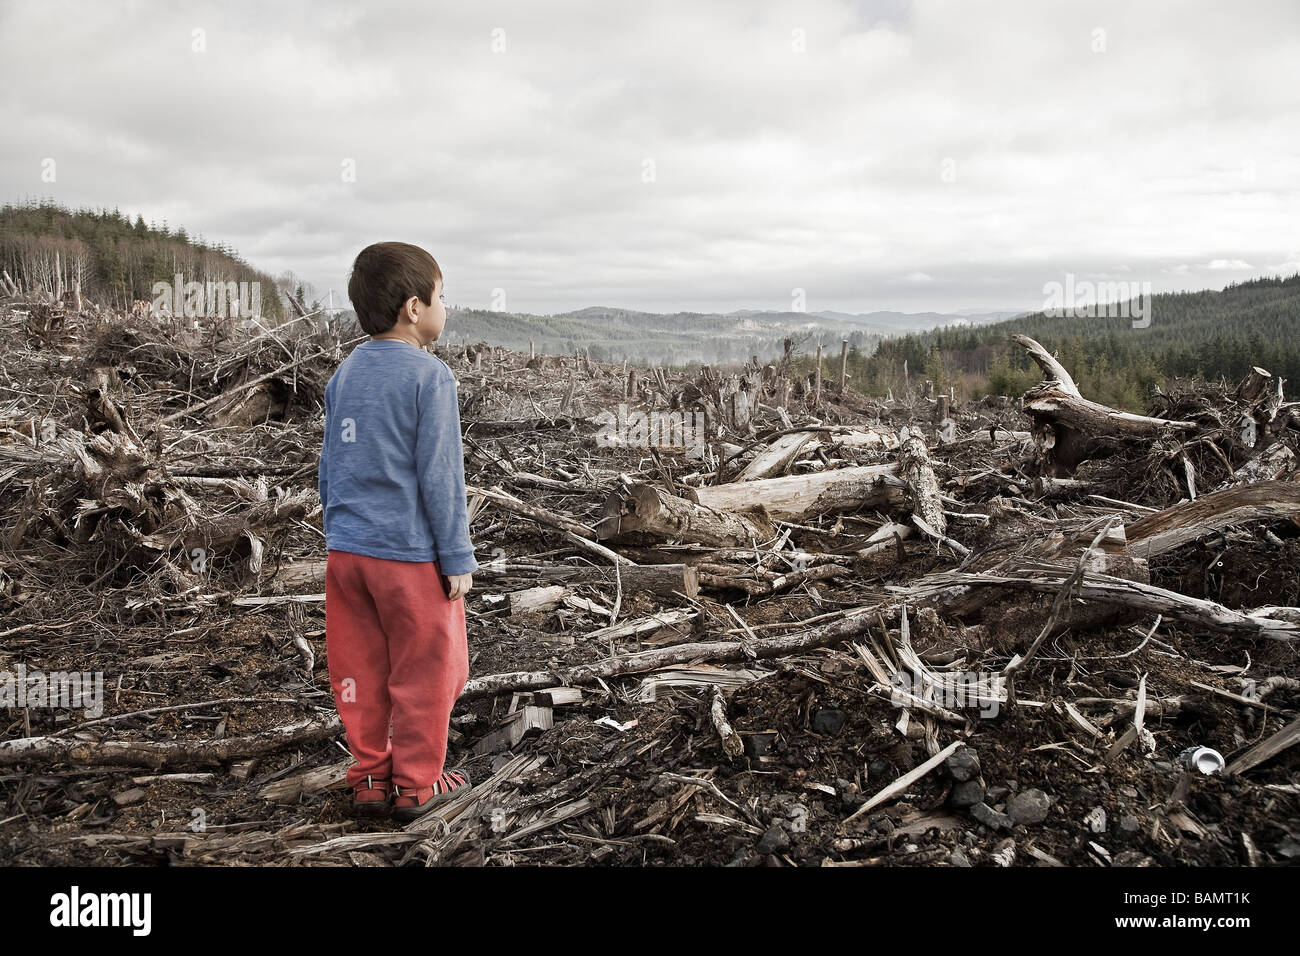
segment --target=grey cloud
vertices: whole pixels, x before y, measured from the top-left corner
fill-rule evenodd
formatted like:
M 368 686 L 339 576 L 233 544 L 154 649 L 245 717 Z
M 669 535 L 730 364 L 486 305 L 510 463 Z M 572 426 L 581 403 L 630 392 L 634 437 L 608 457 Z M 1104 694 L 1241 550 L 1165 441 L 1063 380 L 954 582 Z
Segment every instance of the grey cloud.
M 795 5 L 558 3 L 192 3 L 62 2 L 0 5 L 0 99 L 7 125 L 0 175 L 4 199 L 43 194 L 73 205 L 112 205 L 228 242 L 269 272 L 290 268 L 321 289 L 343 290 L 352 256 L 366 242 L 397 237 L 426 244 L 447 270 L 452 301 L 486 307 L 494 288 L 506 288 L 510 307 L 537 313 L 600 304 L 652 309 L 788 308 L 791 288 L 807 289 L 809 309 L 1035 307 L 1043 284 L 1064 274 L 1120 274 L 1170 288 L 1213 286 L 1296 261 L 1300 9 L 1285 0 L 1255 4 L 1250 15 L 1210 1 L 1177 6 L 819 0 Z M 57 183 L 40 182 L 41 158 L 58 160 Z M 1253 263 L 1256 273 L 1210 268 L 1214 260 Z M 343 161 L 355 161 L 356 183 L 341 179 Z M 204 30 L 205 52 L 193 52 L 193 29 Z M 1095 52 L 1095 29 L 1105 30 L 1105 52 Z M 641 181 L 646 160 L 654 162 L 654 182 Z

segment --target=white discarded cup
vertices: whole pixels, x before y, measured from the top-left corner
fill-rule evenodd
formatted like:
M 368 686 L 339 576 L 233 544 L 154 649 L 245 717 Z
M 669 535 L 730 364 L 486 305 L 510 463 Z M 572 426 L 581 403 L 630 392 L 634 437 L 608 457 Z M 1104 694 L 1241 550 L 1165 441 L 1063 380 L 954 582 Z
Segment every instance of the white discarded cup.
M 1226 764 L 1224 757 L 1217 751 L 1208 747 L 1201 746 L 1188 748 L 1179 755 L 1178 762 L 1187 768 L 1197 770 L 1204 774 L 1209 775 L 1221 772 Z

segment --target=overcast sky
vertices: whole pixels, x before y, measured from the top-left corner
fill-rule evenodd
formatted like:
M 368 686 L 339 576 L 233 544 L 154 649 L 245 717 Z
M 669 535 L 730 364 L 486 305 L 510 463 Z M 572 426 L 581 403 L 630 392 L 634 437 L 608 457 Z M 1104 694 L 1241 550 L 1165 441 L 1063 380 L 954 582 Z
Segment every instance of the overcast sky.
M 1040 308 L 1045 282 L 1075 279 L 1148 281 L 1154 290 L 1220 287 L 1234 280 L 1300 270 L 1300 3 L 1114 3 L 827 0 L 788 2 L 373 2 L 220 3 L 0 0 L 0 201 L 46 196 L 71 205 L 112 206 L 235 245 L 252 264 L 274 274 L 290 268 L 318 288 L 344 291 L 352 257 L 367 243 L 396 238 L 428 247 L 444 269 L 449 303 L 542 313 L 602 304 L 656 310 L 789 309 L 799 288 L 808 310 Z

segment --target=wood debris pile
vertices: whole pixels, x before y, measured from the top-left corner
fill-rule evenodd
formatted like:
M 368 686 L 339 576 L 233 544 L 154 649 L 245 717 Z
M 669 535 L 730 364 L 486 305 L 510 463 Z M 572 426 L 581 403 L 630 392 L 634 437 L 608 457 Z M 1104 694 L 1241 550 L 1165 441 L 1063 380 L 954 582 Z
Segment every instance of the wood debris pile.
M 1058 865 L 1283 864 L 1300 850 L 1297 771 L 1300 497 L 1296 460 L 1300 407 L 1263 368 L 1238 386 L 1176 383 L 1139 416 L 1093 403 L 1038 342 L 1019 338 L 1045 375 L 1023 398 L 957 403 L 926 382 L 899 400 L 873 401 L 830 374 L 797 375 L 789 348 L 780 362 L 678 373 L 471 346 L 438 351 L 460 381 L 472 534 L 481 562 L 468 603 L 472 677 L 453 719 L 452 759 L 483 783 L 412 826 L 352 821 L 342 786 L 348 759 L 330 697 L 324 642 L 324 545 L 315 486 L 325 382 L 361 335 L 305 315 L 278 328 L 237 328 L 62 310 L 12 294 L 0 314 L 0 674 L 101 673 L 100 711 L 28 700 L 7 710 L 0 740 L 0 856 L 15 862 L 366 864 Z M 1189 746 L 1217 749 L 1227 767 L 1208 776 L 1179 763 Z

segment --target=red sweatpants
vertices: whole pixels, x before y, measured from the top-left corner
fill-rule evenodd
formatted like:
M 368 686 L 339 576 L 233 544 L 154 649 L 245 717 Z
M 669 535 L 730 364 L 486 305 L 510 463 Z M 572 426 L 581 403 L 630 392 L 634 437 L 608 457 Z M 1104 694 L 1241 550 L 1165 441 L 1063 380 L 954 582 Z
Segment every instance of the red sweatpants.
M 444 768 L 451 711 L 468 678 L 469 667 L 464 600 L 448 601 L 439 582 L 437 562 L 407 562 L 374 558 L 336 550 L 328 550 L 326 578 L 326 643 L 331 684 L 351 753 L 358 762 L 348 770 L 347 781 L 353 788 L 371 775 L 375 780 L 390 780 L 404 790 L 431 787 Z

